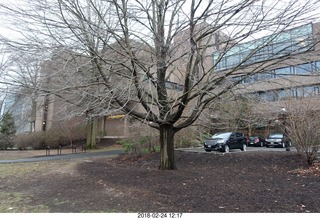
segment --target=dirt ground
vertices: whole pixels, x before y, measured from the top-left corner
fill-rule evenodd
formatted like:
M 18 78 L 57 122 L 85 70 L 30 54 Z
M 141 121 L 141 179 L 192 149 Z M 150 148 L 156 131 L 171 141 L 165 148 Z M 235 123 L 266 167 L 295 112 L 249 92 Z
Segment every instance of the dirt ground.
M 320 166 L 316 165 L 312 167 L 306 166 L 295 152 L 250 152 L 221 154 L 175 151 L 177 170 L 171 171 L 158 171 L 159 154 L 155 153 L 136 158 L 123 155 L 111 157 L 98 157 L 92 158 L 12 164 L 0 164 L 0 212 L 74 212 L 103 212 L 107 213 L 122 212 L 167 212 L 208 213 L 221 212 L 236 213 L 245 212 L 249 213 L 320 212 Z

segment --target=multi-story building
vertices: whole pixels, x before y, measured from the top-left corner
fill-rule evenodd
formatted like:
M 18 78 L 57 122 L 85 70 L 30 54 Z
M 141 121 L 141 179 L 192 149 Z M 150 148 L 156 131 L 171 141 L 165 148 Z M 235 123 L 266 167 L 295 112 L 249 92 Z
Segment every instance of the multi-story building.
M 79 133 L 77 137 L 84 138 L 86 137 L 85 133 L 87 117 L 90 113 L 90 107 L 94 110 L 94 106 L 90 106 L 89 100 L 87 99 L 90 93 L 86 94 L 74 91 L 76 87 L 84 85 L 82 81 L 85 77 L 81 78 L 81 72 L 91 72 L 90 65 L 88 65 L 88 59 L 77 54 L 67 51 L 60 51 L 53 55 L 51 59 L 44 62 L 41 69 L 42 87 L 46 92 L 38 98 L 35 126 L 35 131 L 47 131 L 51 129 L 61 129 L 65 132 L 75 132 Z M 113 112 L 104 114 L 94 111 L 95 116 L 94 120 L 97 127 L 97 131 L 100 135 L 123 136 L 126 130 L 123 128 L 127 121 L 124 115 L 119 112 Z
M 112 92 L 119 94 L 128 99 L 127 105 L 133 105 L 137 108 L 139 107 L 135 102 L 130 100 L 131 96 L 127 86 L 124 88 L 123 84 L 126 84 L 126 74 L 131 74 L 125 68 L 121 68 L 121 64 L 117 65 L 117 70 L 121 76 L 117 74 L 109 75 L 108 78 L 112 83 L 114 90 L 111 91 L 105 88 L 99 75 L 94 68 L 89 57 L 66 50 L 62 50 L 54 54 L 51 59 L 44 62 L 41 69 L 42 87 L 46 91 L 38 100 L 38 106 L 35 125 L 35 131 L 47 131 L 58 127 L 59 129 L 70 130 L 76 128 L 84 132 L 88 121 L 93 121 L 96 132 L 99 136 L 120 137 L 128 135 L 131 118 L 113 106 L 114 102 L 110 97 Z M 121 60 L 122 56 L 115 52 L 116 48 L 121 52 L 121 47 L 115 43 L 114 50 L 105 51 L 101 51 L 101 56 L 110 56 Z M 177 83 L 172 83 L 168 81 L 166 84 L 169 89 L 181 89 Z M 101 64 L 106 67 L 105 63 Z M 85 134 L 82 135 L 85 139 Z M 101 101 L 102 99 L 106 102 Z
M 244 63 L 266 62 L 267 64 L 258 69 L 256 74 L 243 77 L 236 77 L 235 80 L 240 80 L 242 84 L 249 88 L 260 100 L 265 101 L 272 102 L 285 99 L 291 97 L 306 97 L 311 95 L 315 95 L 319 93 L 319 84 L 320 80 L 319 76 L 320 62 L 320 46 L 318 42 L 320 37 L 320 23 L 314 24 L 310 23 L 305 25 L 292 29 L 282 33 L 267 45 L 254 54 L 249 60 Z M 238 54 L 233 54 L 226 58 L 226 62 L 219 63 L 218 68 L 232 67 L 241 60 L 241 55 L 249 51 L 242 51 Z M 261 42 L 261 39 L 253 42 L 248 42 L 253 44 Z M 262 82 L 276 82 L 271 84 Z M 280 61 L 274 60 L 279 57 Z M 239 47 L 244 46 L 239 44 Z
M 320 79 L 319 75 L 320 61 L 320 47 L 319 43 L 320 23 L 310 23 L 282 32 L 263 37 L 249 42 L 239 43 L 233 41 L 225 34 L 221 32 L 217 32 L 203 39 L 204 47 L 210 44 L 210 48 L 205 51 L 204 57 L 203 68 L 194 76 L 193 80 L 197 80 L 202 74 L 201 70 L 214 69 L 215 73 L 231 75 L 225 79 L 238 84 L 234 89 L 235 96 L 249 97 L 258 102 L 255 106 L 255 110 L 270 120 L 274 119 L 272 115 L 278 112 L 284 103 L 282 102 L 293 98 L 305 98 L 320 95 Z M 61 113 L 65 110 L 62 99 L 52 95 L 46 95 L 42 101 L 42 111 L 40 108 L 36 122 L 36 131 L 48 129 L 54 125 L 52 124 L 62 119 Z M 103 132 L 107 135 L 120 136 L 126 135 L 130 124 L 128 116 L 115 111 L 114 113 L 102 115 L 99 119 L 99 132 Z M 170 74 L 166 83 L 167 88 L 171 90 L 172 95 L 176 92 L 181 92 L 183 88 L 186 60 L 179 58 L 179 63 L 170 70 Z M 188 38 L 188 29 L 176 35 L 173 46 L 175 55 L 177 57 L 184 53 L 187 48 L 185 43 Z M 62 66 L 51 60 L 45 66 L 44 71 L 50 72 L 51 71 L 60 72 L 56 68 L 65 68 L 65 61 Z M 197 26 L 200 32 L 206 31 L 210 25 L 203 23 Z M 72 65 L 71 59 L 67 62 Z M 226 41 L 233 42 L 227 44 Z
M 304 99 L 308 101 L 312 100 L 314 104 L 320 101 L 319 97 L 320 91 L 320 23 L 309 23 L 304 25 L 293 28 L 280 33 L 267 36 L 251 41 L 238 44 L 229 48 L 224 48 L 223 51 L 215 51 L 213 54 L 213 64 L 216 70 L 222 74 L 233 71 L 229 80 L 238 84 L 233 91 L 238 95 L 255 102 L 254 109 L 259 116 L 263 116 L 270 124 L 282 107 L 289 106 L 293 99 Z M 260 124 L 261 127 L 267 124 Z

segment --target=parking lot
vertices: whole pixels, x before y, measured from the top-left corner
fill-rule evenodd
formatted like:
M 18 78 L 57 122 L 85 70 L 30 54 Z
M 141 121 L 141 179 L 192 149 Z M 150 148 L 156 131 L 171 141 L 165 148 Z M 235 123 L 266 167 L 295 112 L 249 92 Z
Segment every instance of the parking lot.
M 230 149 L 230 153 L 244 153 L 256 151 L 286 151 L 286 148 L 268 147 L 270 148 L 264 147 L 256 147 L 248 146 L 246 151 L 244 152 L 239 149 Z M 204 153 L 223 153 L 218 151 L 207 152 L 205 151 L 203 146 L 194 146 L 196 147 L 183 148 L 175 149 L 178 150 L 187 151 L 191 152 Z M 296 149 L 295 147 L 291 147 L 290 150 L 292 151 L 296 151 Z

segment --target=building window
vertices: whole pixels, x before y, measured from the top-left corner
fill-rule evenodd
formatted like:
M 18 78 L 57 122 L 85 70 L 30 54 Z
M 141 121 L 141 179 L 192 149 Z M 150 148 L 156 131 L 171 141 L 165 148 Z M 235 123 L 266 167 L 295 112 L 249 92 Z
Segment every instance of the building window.
M 46 121 L 43 121 L 42 124 L 42 131 L 46 131 Z
M 261 80 L 266 80 L 274 78 L 274 73 L 272 72 L 262 72 L 264 73 L 259 73 L 258 75 L 258 79 Z
M 320 71 L 320 61 L 315 61 L 317 62 L 306 63 L 299 65 L 295 66 L 291 66 L 275 69 L 268 72 L 257 73 L 251 76 L 242 76 L 234 77 L 232 80 L 236 82 L 240 80 L 244 80 L 240 83 L 253 83 L 259 81 L 271 79 L 275 78 L 279 78 L 296 74 L 299 75 L 306 75 L 311 74 L 311 73 L 316 71 Z
M 309 86 L 301 87 L 284 89 L 268 91 L 260 91 L 256 93 L 260 101 L 269 102 L 279 101 L 294 97 L 303 98 L 318 95 L 320 94 L 320 87 L 317 85 L 311 85 L 313 86 Z M 252 93 L 247 95 L 250 96 L 254 96 L 255 93 Z
M 240 62 L 239 55 L 237 54 L 234 55 L 226 57 L 226 63 L 227 67 L 233 67 L 239 64 Z
M 259 97 L 261 101 L 269 102 L 273 102 L 276 101 L 277 98 L 275 97 L 277 96 L 275 92 L 273 91 L 265 91 L 267 92 L 261 91 L 263 92 L 259 92 Z
M 171 89 L 179 91 L 183 91 L 184 87 L 183 85 L 178 84 L 174 82 L 168 81 L 165 82 L 165 87 L 169 89 Z
M 291 89 L 282 89 L 280 90 L 279 90 L 277 94 L 278 96 L 277 95 L 277 100 L 284 100 L 286 99 L 294 96 L 294 91 Z
M 314 65 L 314 69 L 316 72 L 320 72 L 320 61 L 316 61 Z
M 315 88 L 317 87 L 313 86 L 307 86 L 303 88 L 304 92 L 304 97 L 314 96 L 316 93 L 316 89 Z
M 283 68 L 275 69 L 275 78 L 277 78 L 287 76 L 292 74 L 292 70 L 291 69 L 293 68 L 289 67 L 285 67 Z
M 243 80 L 243 76 L 235 76 L 237 77 L 233 77 L 232 80 L 234 83 L 244 83 Z
M 300 75 L 304 75 L 311 74 L 311 73 L 313 70 L 312 63 L 307 63 L 303 64 L 295 66 L 295 74 Z
M 247 76 L 244 78 L 244 83 L 253 83 L 257 81 L 258 81 L 258 75 L 257 74 L 253 74 L 255 75 Z

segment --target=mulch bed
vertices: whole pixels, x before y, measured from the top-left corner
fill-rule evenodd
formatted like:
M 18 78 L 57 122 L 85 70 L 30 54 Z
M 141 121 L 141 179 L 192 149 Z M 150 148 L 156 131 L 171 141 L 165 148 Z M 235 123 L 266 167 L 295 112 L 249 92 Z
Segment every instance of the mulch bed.
M 122 155 L 115 158 L 94 158 L 78 163 L 75 173 L 64 173 L 39 176 L 15 188 L 32 194 L 34 204 L 43 203 L 49 207 L 50 212 L 168 212 L 207 213 L 220 212 L 237 213 L 244 212 L 248 213 L 315 212 L 320 212 L 320 175 L 319 164 L 312 167 L 307 166 L 295 152 L 252 152 L 221 154 L 205 153 L 196 153 L 176 151 L 176 158 L 177 170 L 164 171 L 158 170 L 159 154 L 155 153 L 140 157 L 133 157 Z M 58 204 L 54 200 L 58 200 L 66 204 Z M 30 183 L 37 186 L 31 190 Z

